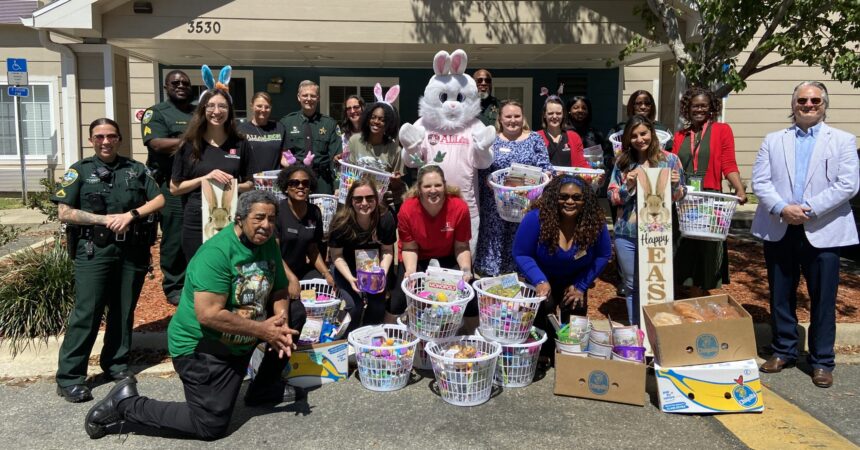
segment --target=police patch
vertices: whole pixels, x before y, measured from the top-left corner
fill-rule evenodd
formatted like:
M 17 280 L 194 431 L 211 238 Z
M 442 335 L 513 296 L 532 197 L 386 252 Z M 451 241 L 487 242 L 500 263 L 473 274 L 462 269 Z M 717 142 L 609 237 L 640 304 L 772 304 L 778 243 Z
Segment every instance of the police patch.
M 78 178 L 78 172 L 74 169 L 69 168 L 64 174 L 61 181 L 61 187 L 67 187 L 74 183 Z
M 153 114 L 153 111 L 151 110 L 146 110 L 146 111 L 143 116 L 142 121 L 143 124 L 148 124 L 152 118 Z

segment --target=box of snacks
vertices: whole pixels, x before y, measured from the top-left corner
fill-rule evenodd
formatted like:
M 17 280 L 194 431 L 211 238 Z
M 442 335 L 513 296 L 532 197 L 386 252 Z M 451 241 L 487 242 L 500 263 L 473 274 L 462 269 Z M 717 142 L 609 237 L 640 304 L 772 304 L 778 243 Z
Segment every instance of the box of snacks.
M 716 363 L 752 359 L 756 358 L 757 350 L 752 320 L 748 312 L 728 294 L 711 296 L 644 306 L 643 320 L 656 360 L 660 365 L 670 367 Z

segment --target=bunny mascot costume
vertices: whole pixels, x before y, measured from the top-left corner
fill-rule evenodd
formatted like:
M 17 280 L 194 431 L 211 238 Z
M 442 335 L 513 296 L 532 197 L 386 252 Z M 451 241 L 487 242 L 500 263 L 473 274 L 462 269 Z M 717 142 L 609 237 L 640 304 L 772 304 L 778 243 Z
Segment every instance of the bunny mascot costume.
M 419 102 L 419 119 L 413 124 L 406 123 L 400 128 L 399 136 L 403 151 L 403 158 L 406 166 L 416 168 L 429 164 L 436 164 L 443 169 L 447 183 L 458 187 L 470 211 L 472 235 L 470 242 L 471 252 L 475 254 L 479 223 L 478 192 L 478 169 L 486 169 L 494 162 L 491 147 L 497 134 L 493 126 L 485 126 L 478 118 L 480 111 L 480 101 L 475 81 L 466 73 L 467 54 L 459 49 L 450 54 L 442 50 L 436 54 L 433 61 L 434 74 L 429 81 Z

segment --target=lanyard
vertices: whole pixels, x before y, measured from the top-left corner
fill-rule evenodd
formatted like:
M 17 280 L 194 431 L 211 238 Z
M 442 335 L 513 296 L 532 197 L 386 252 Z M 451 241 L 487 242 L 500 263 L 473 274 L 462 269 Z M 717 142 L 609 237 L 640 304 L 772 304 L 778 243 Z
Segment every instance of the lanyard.
M 695 134 L 691 129 L 690 134 L 690 143 L 693 165 L 694 175 L 698 173 L 698 158 L 701 145 L 701 142 L 704 138 L 709 125 L 711 121 L 707 121 L 703 127 L 701 131 L 701 138 L 697 143 L 695 140 Z

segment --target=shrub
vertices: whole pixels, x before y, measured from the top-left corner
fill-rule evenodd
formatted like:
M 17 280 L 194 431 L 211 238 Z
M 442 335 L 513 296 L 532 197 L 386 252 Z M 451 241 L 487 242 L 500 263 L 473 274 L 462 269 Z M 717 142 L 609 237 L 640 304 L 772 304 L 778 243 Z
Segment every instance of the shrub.
M 50 201 L 51 196 L 59 189 L 60 185 L 59 181 L 54 181 L 44 178 L 40 180 L 40 184 L 43 188 L 41 192 L 29 193 L 27 208 L 36 209 L 48 216 L 46 222 L 53 222 L 58 220 L 58 210 L 57 205 Z
M 6 245 L 8 243 L 16 239 L 20 235 L 23 229 L 8 225 L 0 224 L 0 246 Z
M 28 347 L 33 339 L 40 339 L 46 342 L 49 337 L 58 335 L 64 332 L 68 317 L 75 303 L 74 282 L 74 268 L 61 239 L 57 239 L 53 243 L 39 249 L 27 249 L 11 256 L 0 272 L 0 341 L 7 340 L 13 357 Z

